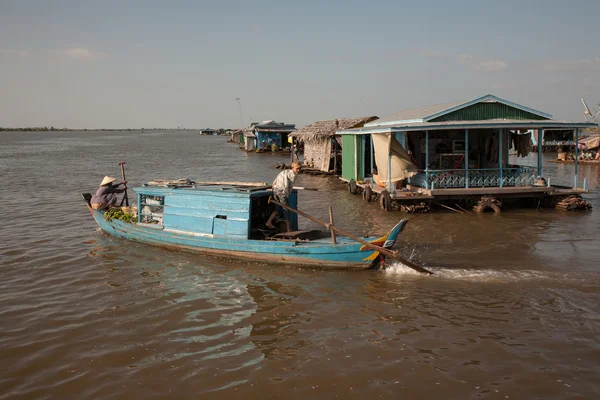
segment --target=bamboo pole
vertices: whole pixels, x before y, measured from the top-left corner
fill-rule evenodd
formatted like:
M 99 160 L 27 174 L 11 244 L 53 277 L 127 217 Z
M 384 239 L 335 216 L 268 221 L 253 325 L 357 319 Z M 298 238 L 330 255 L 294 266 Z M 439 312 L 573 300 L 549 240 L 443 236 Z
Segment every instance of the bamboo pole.
M 458 213 L 463 214 L 465 213 L 463 212 L 453 208 L 440 203 L 434 202 L 433 203 L 435 204 L 443 207 Z
M 465 213 L 472 214 L 470 215 L 474 214 L 472 212 L 467 210 L 462 207 L 457 203 L 454 203 L 458 209 L 459 209 L 465 212 Z
M 333 245 L 337 244 L 335 230 L 333 229 L 334 223 L 332 207 L 330 205 L 329 207 L 330 226 L 330 229 L 332 241 Z
M 124 196 L 121 201 L 121 206 L 123 205 L 123 201 L 124 201 L 126 206 L 129 207 L 128 195 L 127 191 L 127 187 L 126 183 L 124 185 Z M 125 174 L 124 166 L 125 162 L 124 163 L 123 161 L 119 163 L 121 169 L 123 182 L 127 182 L 126 181 Z
M 348 233 L 341 229 L 330 224 L 324 222 L 301 211 L 290 207 L 279 202 L 270 197 L 269 202 L 302 216 L 312 221 L 322 225 L 329 229 L 333 230 L 340 234 L 348 237 L 362 244 L 367 247 L 377 251 L 387 256 L 400 262 L 408 267 L 413 269 L 421 273 L 429 274 L 433 274 L 432 272 L 412 262 L 401 257 L 395 253 L 384 248 L 373 244 Z
M 271 185 L 265 182 L 192 182 L 192 184 L 201 185 L 224 185 L 239 186 L 243 186 L 260 187 L 271 186 Z

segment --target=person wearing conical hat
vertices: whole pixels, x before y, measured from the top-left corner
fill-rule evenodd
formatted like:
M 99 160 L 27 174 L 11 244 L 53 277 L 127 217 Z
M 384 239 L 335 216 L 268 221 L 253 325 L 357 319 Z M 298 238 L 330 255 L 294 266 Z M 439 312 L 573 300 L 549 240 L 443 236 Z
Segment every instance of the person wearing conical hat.
M 116 180 L 116 178 L 105 176 L 102 181 L 97 191 L 92 197 L 90 201 L 92 208 L 98 210 L 106 210 L 113 206 L 117 203 L 117 193 L 123 193 L 126 189 L 119 189 L 118 187 L 127 183 L 126 181 L 120 183 L 116 185 L 112 185 Z

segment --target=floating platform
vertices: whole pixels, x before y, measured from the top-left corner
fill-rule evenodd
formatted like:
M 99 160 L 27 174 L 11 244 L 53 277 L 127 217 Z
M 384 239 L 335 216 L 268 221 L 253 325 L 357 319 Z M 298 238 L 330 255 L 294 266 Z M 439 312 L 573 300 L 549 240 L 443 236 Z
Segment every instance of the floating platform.
M 347 182 L 349 194 L 362 194 L 363 201 L 378 201 L 382 209 L 389 211 L 394 209 L 409 212 L 429 212 L 435 205 L 461 213 L 470 208 L 477 212 L 482 212 L 490 210 L 496 213 L 501 212 L 505 200 L 537 199 L 538 206 L 554 207 L 564 199 L 574 197 L 587 204 L 585 207 L 572 208 L 568 210 L 581 209 L 591 210 L 591 205 L 581 198 L 581 194 L 589 192 L 581 188 L 575 189 L 558 185 L 540 186 L 483 187 L 430 189 L 409 185 L 405 189 L 394 192 L 388 192 L 386 188 L 368 183 L 341 180 Z

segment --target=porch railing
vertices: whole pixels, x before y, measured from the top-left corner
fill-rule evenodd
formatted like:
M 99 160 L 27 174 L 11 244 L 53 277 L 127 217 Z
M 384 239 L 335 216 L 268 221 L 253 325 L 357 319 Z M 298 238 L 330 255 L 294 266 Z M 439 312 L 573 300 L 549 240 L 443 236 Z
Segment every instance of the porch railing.
M 537 169 L 533 167 L 526 167 L 521 166 L 515 167 L 502 168 L 502 172 L 499 168 L 478 169 L 460 170 L 419 170 L 419 173 L 410 178 L 410 184 L 430 189 L 459 188 L 466 188 L 468 183 L 468 187 L 492 187 L 531 186 L 534 182 Z

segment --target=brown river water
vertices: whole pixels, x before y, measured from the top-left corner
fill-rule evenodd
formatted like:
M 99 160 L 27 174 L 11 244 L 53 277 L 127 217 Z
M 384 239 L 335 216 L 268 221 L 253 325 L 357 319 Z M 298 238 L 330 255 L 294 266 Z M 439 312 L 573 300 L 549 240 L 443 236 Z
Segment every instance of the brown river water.
M 0 133 L 0 163 L 3 222 L 0 226 L 0 399 L 223 399 L 291 398 L 295 399 L 368 398 L 439 399 L 600 399 L 600 338 L 599 195 L 585 195 L 597 211 L 568 213 L 545 209 L 509 210 L 500 214 L 464 215 L 443 211 L 427 214 L 384 213 L 378 205 L 350 195 L 336 178 L 300 175 L 296 185 L 317 187 L 319 191 L 300 191 L 299 208 L 323 219 L 332 204 L 337 226 L 356 234 L 382 233 L 403 218 L 411 219 L 399 245 L 400 253 L 436 271 L 433 277 L 420 276 L 394 263 L 387 271 L 325 271 L 230 260 L 174 251 L 113 238 L 100 232 L 81 199 L 80 192 L 93 192 L 105 174 L 120 177 L 119 161 L 126 161 L 126 175 L 131 187 L 152 179 L 237 180 L 271 182 L 279 171 L 273 165 L 289 159 L 289 155 L 245 153 L 222 137 L 199 136 L 196 131 L 146 132 L 85 132 Z M 554 183 L 573 184 L 574 166 L 545 163 L 546 176 Z M 582 166 L 591 191 L 600 189 L 599 166 Z M 311 221 L 299 219 L 305 227 L 317 228 Z M 534 166 L 535 153 L 524 161 Z

